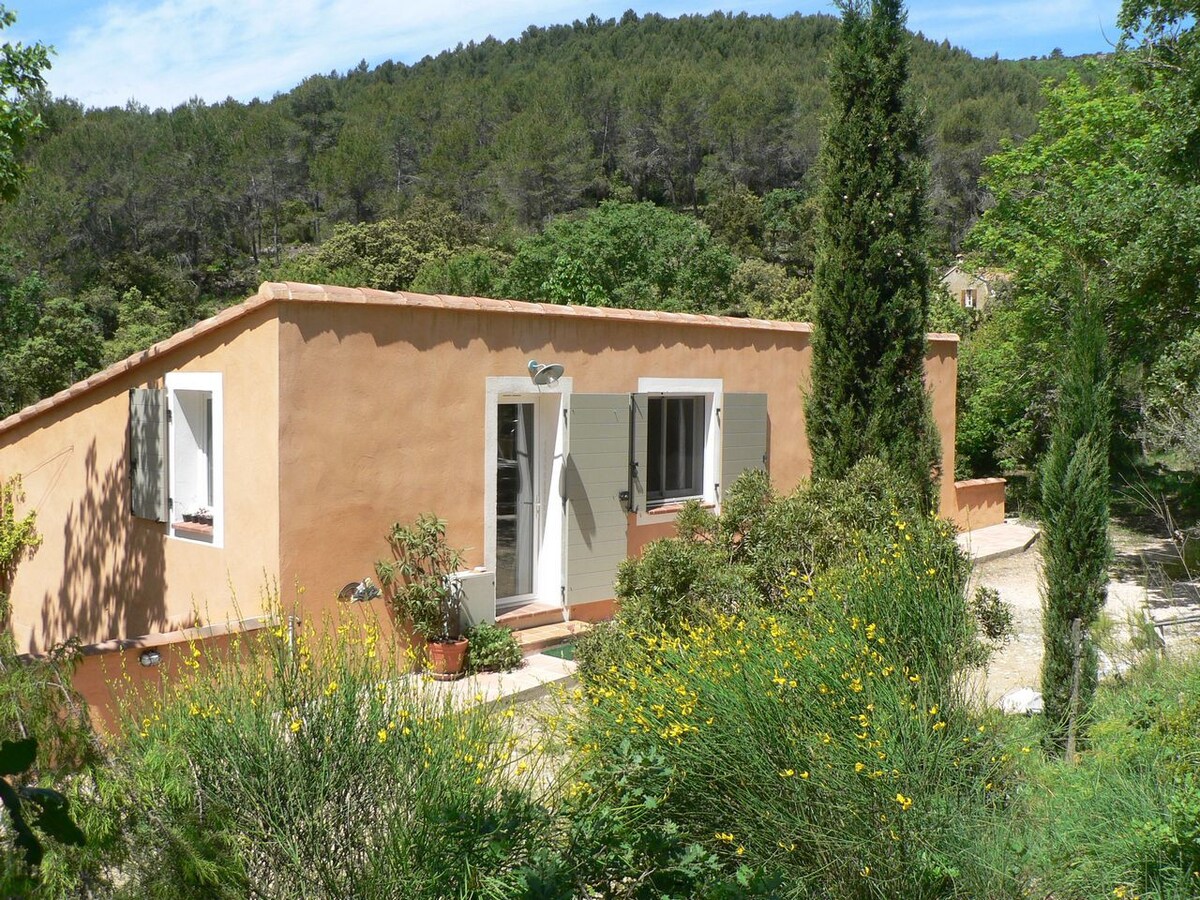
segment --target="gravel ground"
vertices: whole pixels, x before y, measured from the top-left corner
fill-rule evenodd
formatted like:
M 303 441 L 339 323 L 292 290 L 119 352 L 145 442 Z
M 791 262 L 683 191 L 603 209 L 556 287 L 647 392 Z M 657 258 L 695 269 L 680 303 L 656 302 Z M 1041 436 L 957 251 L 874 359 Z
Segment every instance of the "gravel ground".
M 1158 622 L 1200 613 L 1200 580 L 1188 581 L 1178 565 L 1179 553 L 1170 541 L 1115 527 L 1112 534 L 1115 553 L 1099 646 L 1118 667 L 1133 658 L 1131 624 L 1146 616 Z M 1038 689 L 1042 648 L 1040 578 L 1041 555 L 1037 543 L 1023 553 L 977 564 L 973 573 L 971 591 L 979 584 L 995 588 L 1013 610 L 1015 635 L 999 650 L 975 686 L 989 704 L 996 704 L 1004 694 L 1019 688 Z M 1200 622 L 1163 629 L 1169 653 L 1193 652 L 1200 644 Z

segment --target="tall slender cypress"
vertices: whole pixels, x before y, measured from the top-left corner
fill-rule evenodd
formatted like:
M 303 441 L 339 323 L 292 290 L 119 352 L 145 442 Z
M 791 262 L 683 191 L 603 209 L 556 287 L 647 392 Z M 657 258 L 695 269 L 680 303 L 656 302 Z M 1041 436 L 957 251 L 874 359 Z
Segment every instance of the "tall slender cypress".
M 1053 422 L 1051 443 L 1042 467 L 1043 644 L 1042 687 L 1045 720 L 1051 745 L 1064 746 L 1067 733 L 1075 652 L 1072 642 L 1072 620 L 1079 618 L 1082 629 L 1079 713 L 1085 713 L 1094 692 L 1097 673 L 1096 651 L 1088 635 L 1106 601 L 1111 546 L 1108 536 L 1109 504 L 1109 446 L 1111 430 L 1111 408 L 1106 330 L 1098 303 L 1081 291 L 1082 299 L 1072 311 L 1066 353 L 1061 372 L 1058 402 Z
M 842 24 L 832 57 L 829 106 L 820 158 L 821 185 L 818 243 L 813 290 L 816 307 L 811 390 L 805 407 L 815 477 L 842 477 L 864 456 L 878 456 L 911 481 L 928 501 L 931 493 L 930 473 L 937 460 L 936 441 L 924 381 L 929 271 L 923 248 L 926 224 L 925 191 L 928 175 L 921 118 L 908 93 L 909 39 L 901 0 L 841 0 Z

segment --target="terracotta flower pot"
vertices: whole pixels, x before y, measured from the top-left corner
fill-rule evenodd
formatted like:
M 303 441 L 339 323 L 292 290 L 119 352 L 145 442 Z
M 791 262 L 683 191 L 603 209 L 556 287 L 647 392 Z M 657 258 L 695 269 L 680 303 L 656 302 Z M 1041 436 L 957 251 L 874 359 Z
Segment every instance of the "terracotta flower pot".
M 466 653 L 468 648 L 468 642 L 465 638 L 450 642 L 432 642 L 427 645 L 430 664 L 430 671 L 433 677 L 438 680 L 456 680 L 464 675 Z

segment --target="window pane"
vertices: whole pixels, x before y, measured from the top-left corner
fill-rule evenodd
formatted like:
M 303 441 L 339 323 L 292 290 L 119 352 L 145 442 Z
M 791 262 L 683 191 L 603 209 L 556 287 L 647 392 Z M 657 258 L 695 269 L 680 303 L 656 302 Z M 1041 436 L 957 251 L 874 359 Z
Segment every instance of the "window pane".
M 695 496 L 703 493 L 703 479 L 704 397 L 652 397 L 648 403 L 647 439 L 648 458 L 647 493 L 649 499 L 662 499 Z

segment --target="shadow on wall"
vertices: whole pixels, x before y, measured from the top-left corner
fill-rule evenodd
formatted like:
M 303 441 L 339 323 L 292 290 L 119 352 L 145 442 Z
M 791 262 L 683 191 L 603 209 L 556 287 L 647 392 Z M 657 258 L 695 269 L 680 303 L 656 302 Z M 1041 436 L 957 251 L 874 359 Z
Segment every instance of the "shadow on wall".
M 133 637 L 168 629 L 165 605 L 165 542 L 162 524 L 131 517 L 128 467 L 129 449 L 127 436 L 123 454 L 110 467 L 101 468 L 94 440 L 88 447 L 84 457 L 86 493 L 74 503 L 63 524 L 63 554 L 61 582 L 56 592 L 46 591 L 42 606 L 43 642 L 50 644 L 78 636 L 85 644 L 120 637 Z

